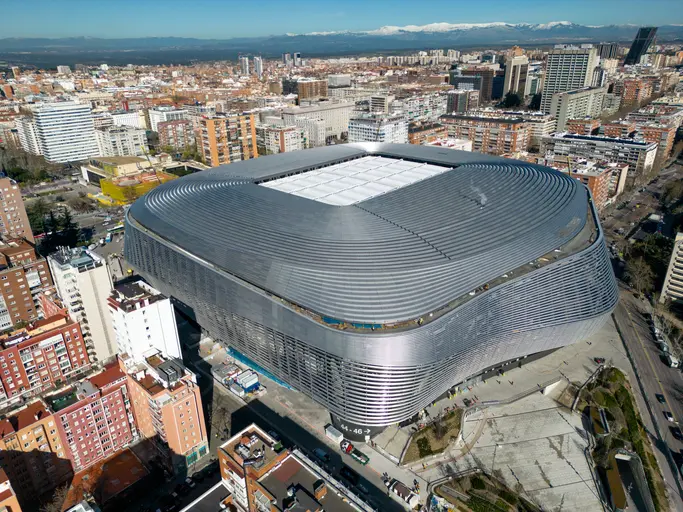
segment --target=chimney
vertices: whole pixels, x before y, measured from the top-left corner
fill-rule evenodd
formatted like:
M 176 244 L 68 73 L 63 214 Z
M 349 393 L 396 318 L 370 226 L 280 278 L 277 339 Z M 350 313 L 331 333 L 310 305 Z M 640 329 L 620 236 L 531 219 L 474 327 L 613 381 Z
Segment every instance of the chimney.
M 322 479 L 317 482 L 317 484 L 314 489 L 314 496 L 316 500 L 318 502 L 326 496 L 327 492 L 327 488 L 325 483 Z

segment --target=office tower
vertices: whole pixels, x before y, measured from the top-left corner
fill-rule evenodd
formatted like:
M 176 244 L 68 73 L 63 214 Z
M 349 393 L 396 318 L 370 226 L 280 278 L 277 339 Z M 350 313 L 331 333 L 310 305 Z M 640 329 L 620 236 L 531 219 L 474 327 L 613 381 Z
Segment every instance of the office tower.
M 246 76 L 250 74 L 249 57 L 247 56 L 240 56 L 239 58 L 241 75 Z
M 98 151 L 91 108 L 88 104 L 83 104 L 72 102 L 43 103 L 32 112 L 38 141 L 42 153 L 47 161 L 59 163 L 72 162 L 86 159 L 93 156 L 97 156 Z
M 17 66 L 12 66 L 11 69 L 12 75 L 14 79 L 18 79 L 21 75 L 21 72 L 19 67 Z
M 181 150 L 195 144 L 195 134 L 191 120 L 178 120 L 173 121 L 161 122 L 157 124 L 157 128 L 159 136 L 159 145 L 162 147 L 170 147 L 177 150 Z
M 588 87 L 575 90 L 557 93 L 552 96 L 549 109 L 549 113 L 557 119 L 557 131 L 564 131 L 568 120 L 573 119 L 579 119 L 587 117 L 595 118 L 599 118 L 602 112 L 604 97 L 607 91 L 607 88 L 598 88 Z
M 566 47 L 550 50 L 547 57 L 546 69 L 541 102 L 541 110 L 546 113 L 551 113 L 551 103 L 553 95 L 557 93 L 584 88 L 590 86 L 593 78 L 593 71 L 598 62 L 595 48 L 586 48 Z
M 189 119 L 189 111 L 186 109 L 177 109 L 174 107 L 156 107 L 148 111 L 150 123 L 150 129 L 153 131 L 158 132 L 158 123 L 171 121 Z
M 654 39 L 657 31 L 657 27 L 641 27 L 638 31 L 626 57 L 624 63 L 626 65 L 634 65 L 639 64 L 642 57 L 647 51 Z
M 64 65 L 60 65 L 58 66 L 57 67 L 57 73 L 62 74 L 70 74 L 71 72 L 71 70 L 69 66 Z
M 527 57 L 523 55 L 519 56 L 508 57 L 506 64 L 503 91 L 504 95 L 510 92 L 517 94 L 523 98 L 525 94 L 527 77 L 529 65 L 529 61 Z
M 288 53 L 283 53 L 282 56 L 282 61 L 285 66 L 290 67 L 292 66 L 292 59 L 290 54 Z
M 283 448 L 280 443 L 255 424 L 251 424 L 234 435 L 218 448 L 218 455 L 223 493 L 227 498 L 220 504 L 221 508 L 251 512 L 259 512 L 264 510 L 353 512 L 369 510 L 367 505 L 347 487 L 340 485 L 338 481 L 321 468 L 320 462 L 313 462 L 297 448 L 291 450 Z M 202 502 L 197 504 L 198 510 L 204 510 Z
M 111 126 L 103 129 L 96 129 L 95 132 L 98 148 L 98 156 L 114 157 L 119 156 L 143 156 L 148 153 L 146 130 L 135 128 L 131 126 Z
M 476 114 L 448 114 L 440 117 L 440 122 L 446 126 L 450 137 L 458 139 L 470 139 L 473 143 L 473 151 L 489 154 L 500 155 L 528 150 L 530 136 L 530 129 L 526 122 L 519 116 L 511 115 L 503 115 L 499 117 L 483 117 Z
M 127 375 L 128 387 L 137 425 L 141 436 L 151 440 L 153 446 L 169 471 L 174 474 L 186 474 L 191 467 L 208 454 L 208 437 L 204 417 L 201 394 L 195 374 L 182 365 L 181 361 L 157 352 L 138 360 L 121 355 L 118 363 Z
M 455 90 L 447 92 L 447 106 L 446 113 L 450 114 L 453 113 L 462 113 L 478 108 L 479 104 L 479 91 L 475 90 Z
M 20 322 L 31 322 L 39 319 L 41 312 L 39 298 L 42 293 L 51 290 L 53 283 L 45 259 L 37 256 L 34 247 L 23 239 L 0 241 L 0 281 L 2 285 L 0 289 L 0 330 L 8 329 Z
M 292 54 L 293 62 L 294 67 L 300 67 L 301 65 L 301 56 L 300 52 L 296 52 Z
M 106 361 L 117 353 L 116 339 L 112 325 L 112 319 L 107 306 L 107 300 L 113 285 L 109 270 L 105 260 L 94 252 L 81 248 L 62 248 L 48 257 L 48 263 L 54 279 L 57 292 L 73 321 L 82 323 L 83 334 L 88 348 L 94 352 L 92 357 L 93 361 Z
M 495 73 L 495 70 L 491 68 L 481 67 L 465 68 L 461 72 L 462 77 L 481 77 L 480 85 L 478 89 L 480 92 L 480 102 L 486 102 L 491 101 L 493 94 L 493 81 Z M 456 80 L 456 84 L 452 84 L 459 88 L 457 84 L 460 80 Z
M 7 333 L 4 339 L 0 340 L 0 358 L 7 366 L 7 374 L 3 371 L 0 375 L 0 407 L 5 408 L 10 405 L 19 403 L 27 398 L 55 388 L 90 367 L 90 360 L 85 342 L 83 338 L 80 325 L 72 321 L 65 310 L 59 310 L 57 314 Z
M 674 246 L 659 301 L 663 303 L 668 300 L 679 301 L 683 298 L 683 233 L 679 232 L 676 234 Z
M 254 66 L 254 71 L 258 78 L 261 79 L 263 75 L 263 62 L 262 57 L 258 56 L 257 56 L 253 58 Z
M 606 59 L 617 59 L 619 54 L 619 43 L 601 43 L 597 45 L 597 53 L 601 60 Z
M 452 49 L 448 49 L 447 52 L 447 59 L 452 62 L 457 62 L 460 56 L 460 51 Z
M 15 181 L 10 178 L 0 177 L 0 200 L 3 206 L 0 210 L 0 237 L 3 239 L 25 239 L 32 243 L 34 242 L 34 237 L 32 232 L 19 185 Z
M 348 130 L 348 139 L 350 143 L 357 142 L 379 142 L 408 144 L 408 123 L 404 116 L 400 115 L 395 115 L 375 113 L 373 114 L 361 114 L 350 118 Z
M 119 353 L 125 353 L 137 360 L 143 359 L 143 354 L 153 349 L 170 357 L 182 360 L 182 356 L 173 307 L 169 299 L 142 280 L 120 283 L 115 286 L 108 299 L 108 305 L 112 318 L 112 325 L 116 337 Z
M 158 289 L 192 309 L 199 324 L 213 336 L 329 409 L 334 423 L 350 438 L 361 439 L 413 416 L 452 387 L 500 363 L 574 343 L 600 330 L 618 301 L 618 290 L 597 216 L 583 185 L 545 167 L 440 149 L 406 144 L 343 144 L 283 154 L 184 176 L 132 205 L 126 216 L 125 258 Z M 565 247 L 581 247 L 576 253 Z
M 323 122 L 325 127 L 325 135 L 326 139 L 333 138 L 341 138 L 343 134 L 348 132 L 348 126 L 350 117 L 355 108 L 355 102 L 341 102 L 337 103 L 327 102 L 320 103 L 308 106 L 287 108 L 282 111 L 283 119 L 286 125 L 295 125 L 296 118 L 304 118 Z
M 585 159 L 591 161 L 603 161 L 630 165 L 627 179 L 627 186 L 631 187 L 644 181 L 652 170 L 655 162 L 657 150 L 657 144 L 653 142 L 638 141 L 631 139 L 617 139 L 600 136 L 588 136 L 565 133 L 559 133 L 542 138 L 540 153 L 546 155 L 553 155 L 556 160 L 560 157 L 569 157 L 573 159 Z
M 255 122 L 253 114 L 234 114 L 201 119 L 201 150 L 205 164 L 213 167 L 223 164 L 252 159 L 258 157 Z

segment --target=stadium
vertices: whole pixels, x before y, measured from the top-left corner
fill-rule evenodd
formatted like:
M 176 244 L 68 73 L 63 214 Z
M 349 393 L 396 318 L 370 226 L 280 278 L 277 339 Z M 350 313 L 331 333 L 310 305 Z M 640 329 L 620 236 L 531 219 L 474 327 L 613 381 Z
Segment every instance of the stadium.
M 275 155 L 218 167 L 163 184 L 133 204 L 126 214 L 125 257 L 139 273 L 190 312 L 204 329 L 281 380 L 328 408 L 334 422 L 348 434 L 367 434 L 410 418 L 449 389 L 499 364 L 575 343 L 599 329 L 617 303 L 617 289 L 597 215 L 584 185 L 549 168 L 480 154 L 412 145 L 365 143 L 333 146 Z

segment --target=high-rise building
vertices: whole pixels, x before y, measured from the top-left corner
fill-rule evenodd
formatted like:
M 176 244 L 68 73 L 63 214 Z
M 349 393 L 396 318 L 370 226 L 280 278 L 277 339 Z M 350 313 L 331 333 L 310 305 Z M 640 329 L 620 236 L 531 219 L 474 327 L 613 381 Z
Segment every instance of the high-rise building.
M 351 87 L 351 74 L 332 74 L 328 76 L 328 87 L 330 88 Z
M 478 152 L 497 155 L 526 151 L 529 145 L 530 131 L 528 124 L 520 117 L 513 114 L 511 116 L 503 115 L 496 117 L 484 117 L 477 114 L 451 114 L 442 116 L 439 121 L 446 126 L 450 137 L 458 139 L 467 139 L 473 141 L 473 150 Z
M 21 239 L 0 242 L 0 287 L 0 330 L 5 330 L 15 325 L 19 322 L 31 322 L 36 320 L 40 317 L 41 311 L 39 300 L 39 296 L 44 292 L 50 291 L 53 285 L 47 263 L 44 258 L 38 257 L 33 246 Z
M 471 68 L 466 68 L 461 71 L 462 77 L 481 77 L 480 88 L 478 89 L 480 92 L 480 103 L 491 101 L 493 94 L 493 80 L 495 73 L 494 69 L 487 67 L 473 67 Z M 450 82 L 458 88 L 459 88 L 457 83 Z M 457 78 L 455 82 L 459 82 Z
M 456 89 L 447 93 L 447 107 L 446 112 L 447 114 L 462 113 L 472 110 L 477 109 L 479 105 L 479 91 L 474 89 L 470 90 L 460 90 Z
M 624 63 L 626 65 L 634 65 L 639 64 L 642 57 L 647 51 L 652 43 L 656 35 L 657 27 L 640 27 L 626 57 Z
M 3 371 L 0 377 L 0 407 L 4 408 L 63 384 L 69 379 L 87 370 L 91 366 L 88 352 L 79 324 L 69 319 L 66 311 L 62 310 L 55 315 L 29 324 L 25 327 L 10 332 L 0 342 L 0 359 L 5 362 L 7 374 Z
M 247 56 L 241 56 L 239 57 L 240 67 L 240 71 L 242 75 L 246 76 L 250 74 L 249 57 Z
M 125 126 L 112 126 L 102 129 L 96 129 L 95 132 L 98 148 L 98 156 L 112 157 L 121 156 L 143 156 L 148 153 L 146 133 L 145 130 L 123 125 Z
M 60 65 L 58 66 L 57 67 L 57 73 L 62 74 L 70 74 L 71 72 L 71 70 L 69 66 L 65 65 Z
M 295 116 L 293 120 L 294 125 L 303 130 L 306 135 L 306 140 L 308 147 L 320 147 L 326 145 L 326 134 L 325 121 L 318 119 L 311 119 L 304 117 L 297 117 Z
M 254 67 L 254 71 L 258 78 L 261 79 L 263 75 L 263 62 L 262 57 L 258 56 L 254 56 L 253 59 Z
M 637 125 L 638 133 L 646 142 L 653 142 L 658 144 L 657 154 L 656 159 L 659 165 L 663 164 L 667 160 L 671 154 L 677 131 L 676 126 L 658 123 L 645 123 Z
M 405 144 L 408 143 L 408 123 L 403 115 L 381 114 L 360 114 L 349 119 L 348 138 L 349 142 L 376 142 L 399 143 Z
M 25 239 L 32 243 L 34 239 L 19 186 L 14 180 L 4 177 L 0 177 L 0 197 L 3 207 L 0 211 L 0 237 L 4 239 Z
M 153 131 L 158 132 L 158 123 L 171 121 L 189 119 L 189 112 L 185 109 L 177 109 L 174 107 L 156 107 L 148 111 L 150 123 L 150 129 Z
M 551 108 L 552 98 L 554 94 L 583 88 L 591 85 L 593 76 L 593 70 L 598 63 L 596 48 L 563 47 L 550 50 L 548 54 L 541 103 L 541 110 L 546 113 L 552 113 Z
M 328 97 L 328 84 L 327 80 L 307 78 L 284 78 L 282 81 L 283 95 L 294 94 L 298 96 L 297 102 L 300 104 L 302 100 L 314 100 Z
M 581 119 L 586 117 L 595 118 L 599 118 L 601 114 L 606 88 L 599 88 L 587 87 L 580 89 L 572 90 L 553 94 L 550 104 L 548 112 L 557 119 L 557 124 L 556 129 L 561 132 L 565 130 L 567 121 L 571 119 Z
M 61 163 L 83 160 L 93 156 L 97 156 L 98 151 L 91 108 L 89 104 L 84 104 L 72 102 L 56 102 L 39 105 L 33 112 L 33 117 L 38 141 L 41 151 L 47 161 Z
M 258 157 L 255 120 L 253 114 L 234 114 L 201 119 L 201 151 L 205 164 L 213 167 L 223 164 L 252 159 Z
M 184 367 L 178 359 L 172 359 L 158 351 L 138 360 L 121 354 L 119 361 L 120 366 L 127 374 L 128 387 L 137 425 L 141 436 L 152 440 L 152 444 L 171 472 L 184 473 L 200 459 L 208 455 L 208 437 L 204 417 L 201 394 L 195 374 Z
M 292 65 L 291 53 L 283 53 L 282 56 L 282 61 L 284 65 L 288 67 Z
M 39 142 L 35 123 L 33 118 L 28 116 L 23 116 L 16 119 L 15 124 L 20 144 L 23 150 L 31 154 L 40 155 L 42 154 L 42 148 Z
M 660 302 L 666 302 L 667 300 L 680 301 L 683 297 L 683 233 L 679 232 L 676 235 L 674 246 L 671 256 L 660 298 Z
M 307 135 L 305 129 L 295 126 L 281 126 L 265 125 L 257 127 L 257 134 L 261 132 L 265 154 L 272 154 L 303 150 L 307 148 Z
M 106 261 L 94 252 L 81 248 L 61 248 L 58 251 L 48 256 L 48 263 L 54 279 L 57 292 L 73 320 L 82 324 L 83 335 L 93 361 L 106 361 L 117 353 L 116 339 L 112 325 L 112 319 L 108 309 L 107 301 L 113 285 L 110 273 Z
M 617 59 L 619 55 L 619 43 L 601 43 L 596 46 L 597 53 L 601 60 L 606 59 Z
M 228 496 L 221 504 L 221 508 L 251 512 L 258 512 L 266 510 L 303 511 L 368 512 L 372 509 L 346 487 L 342 486 L 316 463 L 312 461 L 297 449 L 291 451 L 282 447 L 280 443 L 255 424 L 251 424 L 234 435 L 218 448 L 218 457 L 220 466 L 221 484 Z
M 116 284 L 108 299 L 108 305 L 112 318 L 112 324 L 115 334 L 119 353 L 125 353 L 137 360 L 141 360 L 144 354 L 153 349 L 173 358 L 182 360 L 182 356 L 174 311 L 170 299 L 166 297 L 142 280 Z
M 195 143 L 195 135 L 191 120 L 178 120 L 158 123 L 157 128 L 159 136 L 159 145 L 162 147 L 170 147 L 179 150 L 189 147 Z
M 349 120 L 351 115 L 355 108 L 355 102 L 321 102 L 316 104 L 284 109 L 282 113 L 284 121 L 286 125 L 295 125 L 295 118 L 303 118 L 323 121 L 325 128 L 325 138 L 328 139 L 335 137 L 339 139 L 348 131 Z
M 292 54 L 293 64 L 295 67 L 299 67 L 302 65 L 301 58 L 301 53 L 299 52 L 295 52 Z
M 529 67 L 529 61 L 527 57 L 523 55 L 519 56 L 508 57 L 506 64 L 503 90 L 503 94 L 507 94 L 509 92 L 519 95 L 520 97 L 524 97 L 526 88 L 526 83 Z

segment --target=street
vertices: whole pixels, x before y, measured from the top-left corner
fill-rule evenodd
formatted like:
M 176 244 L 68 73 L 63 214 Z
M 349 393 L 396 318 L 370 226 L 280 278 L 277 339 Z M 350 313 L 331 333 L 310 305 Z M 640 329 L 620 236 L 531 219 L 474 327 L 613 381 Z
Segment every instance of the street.
M 673 462 L 674 453 L 678 461 L 683 447 L 683 443 L 673 437 L 670 429 L 683 419 L 683 377 L 679 368 L 670 368 L 664 363 L 649 326 L 643 314 L 646 310 L 642 301 L 635 299 L 630 292 L 622 291 L 621 300 L 614 313 L 615 320 L 618 326 L 627 349 L 630 354 L 644 392 L 643 398 L 647 404 L 638 404 L 645 427 L 650 432 L 657 459 L 669 492 L 674 496 L 678 496 L 678 510 L 683 510 L 683 490 L 681 486 L 681 473 Z M 663 411 L 670 411 L 676 423 L 667 421 Z M 656 394 L 664 395 L 665 403 L 659 403 Z

